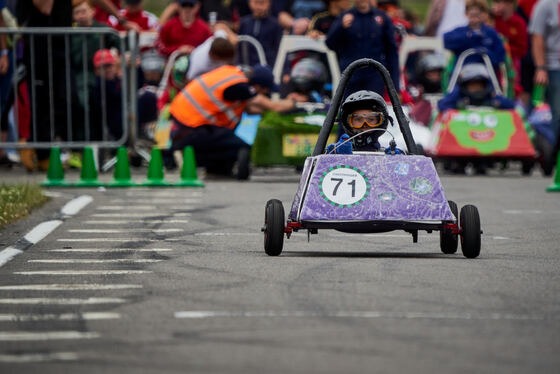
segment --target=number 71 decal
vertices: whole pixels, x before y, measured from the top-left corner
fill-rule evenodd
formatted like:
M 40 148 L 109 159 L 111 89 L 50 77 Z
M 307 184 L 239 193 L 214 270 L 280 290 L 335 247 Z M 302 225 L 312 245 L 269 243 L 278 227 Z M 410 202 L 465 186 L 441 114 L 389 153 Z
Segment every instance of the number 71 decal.
M 371 186 L 368 179 L 363 172 L 357 168 L 345 165 L 340 165 L 332 167 L 324 173 L 319 182 L 320 195 L 333 206 L 344 207 L 350 207 L 358 205 L 369 195 Z

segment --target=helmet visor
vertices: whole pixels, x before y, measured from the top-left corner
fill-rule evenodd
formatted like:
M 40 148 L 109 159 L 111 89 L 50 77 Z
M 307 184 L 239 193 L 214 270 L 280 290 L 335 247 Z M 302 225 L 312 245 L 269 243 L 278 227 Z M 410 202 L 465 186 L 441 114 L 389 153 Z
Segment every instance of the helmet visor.
M 352 114 L 348 116 L 348 123 L 351 127 L 355 129 L 368 128 L 374 128 L 380 126 L 383 122 L 384 118 L 383 113 L 379 112 L 370 112 L 372 113 L 360 114 Z

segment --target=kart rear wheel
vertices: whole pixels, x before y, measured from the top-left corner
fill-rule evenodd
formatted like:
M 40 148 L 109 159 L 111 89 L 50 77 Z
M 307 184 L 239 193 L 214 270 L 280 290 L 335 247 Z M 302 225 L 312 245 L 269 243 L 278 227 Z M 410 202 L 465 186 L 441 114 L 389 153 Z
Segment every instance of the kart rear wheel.
M 440 232 L 440 247 L 441 251 L 445 254 L 452 254 L 456 253 L 458 246 L 458 235 L 453 233 L 451 229 L 442 229 Z M 456 223 L 457 221 L 458 213 L 458 209 L 457 204 L 453 201 L 449 200 L 448 203 L 451 210 L 455 218 Z
M 276 199 L 272 199 L 267 202 L 265 210 L 264 242 L 264 248 L 266 253 L 270 256 L 277 256 L 281 254 L 283 248 L 284 232 L 285 225 L 284 216 L 284 209 L 281 201 Z
M 463 255 L 468 258 L 475 258 L 479 256 L 481 247 L 481 238 L 480 219 L 478 209 L 473 205 L 466 205 L 461 208 L 460 215 L 461 241 L 461 247 Z

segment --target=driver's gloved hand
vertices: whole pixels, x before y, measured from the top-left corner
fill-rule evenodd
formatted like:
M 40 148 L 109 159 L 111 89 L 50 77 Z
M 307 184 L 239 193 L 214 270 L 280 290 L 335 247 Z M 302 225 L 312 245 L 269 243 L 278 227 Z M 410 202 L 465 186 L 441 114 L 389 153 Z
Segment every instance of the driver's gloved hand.
M 344 142 L 350 138 L 347 134 L 343 134 L 340 138 L 337 143 L 332 143 L 327 146 L 327 154 L 332 154 L 330 153 L 339 154 L 352 154 L 352 144 L 350 141 L 346 142 Z
M 396 147 L 396 143 L 392 140 L 390 143 L 390 146 L 384 150 L 385 154 L 392 155 L 399 155 L 404 154 L 404 151 Z

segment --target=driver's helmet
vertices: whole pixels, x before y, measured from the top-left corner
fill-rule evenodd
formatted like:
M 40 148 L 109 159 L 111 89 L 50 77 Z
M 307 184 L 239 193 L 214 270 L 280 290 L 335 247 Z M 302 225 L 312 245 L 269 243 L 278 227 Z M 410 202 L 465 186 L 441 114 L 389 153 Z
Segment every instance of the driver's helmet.
M 189 65 L 189 56 L 180 56 L 175 62 L 173 66 L 172 77 L 172 82 L 174 86 L 178 88 L 182 88 L 186 85 L 187 79 L 187 73 Z
M 429 72 L 438 71 L 443 73 L 446 64 L 445 61 L 445 57 L 440 53 L 431 53 L 422 57 L 418 63 L 417 70 L 418 83 L 421 85 L 426 93 L 438 93 L 442 91 L 441 86 L 441 79 L 430 79 L 425 75 Z
M 380 129 L 377 131 L 370 131 L 354 138 L 353 142 L 357 149 L 364 147 L 372 146 L 376 143 L 378 139 L 383 133 L 382 129 L 386 129 L 390 119 L 385 101 L 382 96 L 375 92 L 364 90 L 360 90 L 348 96 L 341 106 L 339 117 L 339 122 L 342 126 L 346 134 L 351 137 L 365 131 L 373 129 Z M 353 112 L 362 109 L 368 109 L 378 114 L 376 119 L 372 121 L 360 119 L 356 120 L 352 115 Z
M 493 89 L 490 80 L 490 76 L 485 65 L 481 63 L 470 63 L 472 64 L 465 65 L 460 72 L 458 81 L 460 90 L 463 96 L 467 97 L 472 105 L 482 105 L 484 101 L 491 97 Z M 467 91 L 467 85 L 472 82 L 478 82 L 482 83 L 484 87 L 483 89 L 472 92 Z
M 295 64 L 291 71 L 290 80 L 295 91 L 304 94 L 306 94 L 312 91 L 322 92 L 327 79 L 327 74 L 324 65 L 320 61 L 310 58 L 303 58 Z

